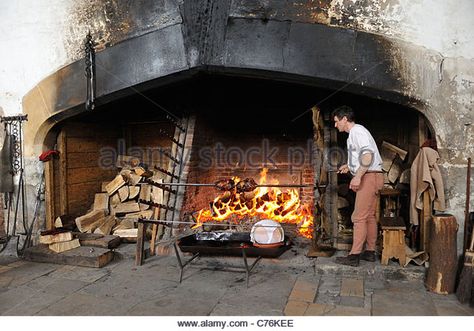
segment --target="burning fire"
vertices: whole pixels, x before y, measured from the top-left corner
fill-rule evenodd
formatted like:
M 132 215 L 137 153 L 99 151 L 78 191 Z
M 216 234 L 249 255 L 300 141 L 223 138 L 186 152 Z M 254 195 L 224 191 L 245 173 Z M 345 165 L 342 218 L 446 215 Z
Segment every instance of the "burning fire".
M 279 188 L 259 187 L 250 192 L 237 193 L 235 189 L 228 191 L 217 197 L 210 204 L 210 208 L 206 208 L 199 211 L 196 218 L 197 222 L 196 227 L 200 226 L 205 222 L 215 221 L 218 222 L 228 220 L 241 220 L 256 217 L 259 219 L 270 219 L 282 223 L 297 224 L 299 234 L 307 238 L 312 238 L 312 233 L 313 217 L 310 206 L 301 203 L 299 197 L 298 189 L 290 189 L 283 192 Z M 260 174 L 259 186 L 267 184 L 266 177 L 268 170 L 264 168 Z M 239 182 L 241 178 L 233 177 L 234 182 Z M 279 184 L 277 180 L 270 184 Z

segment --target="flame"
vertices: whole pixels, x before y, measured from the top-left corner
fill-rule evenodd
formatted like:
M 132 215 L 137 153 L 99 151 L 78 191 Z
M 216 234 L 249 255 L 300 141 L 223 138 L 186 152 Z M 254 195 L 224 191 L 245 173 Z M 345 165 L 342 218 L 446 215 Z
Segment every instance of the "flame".
M 231 192 L 225 192 L 214 199 L 209 208 L 202 209 L 198 212 L 196 217 L 197 223 L 193 228 L 200 226 L 204 223 L 212 221 L 218 222 L 232 219 L 243 220 L 252 217 L 256 217 L 260 219 L 270 219 L 282 223 L 296 224 L 298 229 L 299 234 L 307 238 L 312 238 L 313 217 L 310 206 L 305 204 L 301 204 L 297 188 L 283 191 L 278 188 L 264 187 L 257 187 L 256 191 L 250 192 L 238 193 L 234 190 Z M 267 177 L 268 169 L 264 168 L 260 174 L 259 185 L 263 185 L 267 184 Z M 233 177 L 234 182 L 239 182 L 241 178 Z M 280 184 L 275 179 L 271 184 Z

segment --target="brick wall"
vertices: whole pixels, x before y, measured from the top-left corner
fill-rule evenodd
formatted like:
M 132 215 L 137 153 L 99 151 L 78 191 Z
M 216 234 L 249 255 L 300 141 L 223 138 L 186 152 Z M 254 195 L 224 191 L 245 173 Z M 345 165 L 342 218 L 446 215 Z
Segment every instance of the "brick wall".
M 267 183 L 271 183 L 273 179 L 277 179 L 279 183 L 306 184 L 314 184 L 313 168 L 308 157 L 308 140 L 312 138 L 312 133 L 304 132 L 300 134 L 284 137 L 277 131 L 261 134 L 257 131 L 250 129 L 240 131 L 228 127 L 224 129 L 216 126 L 214 121 L 207 121 L 206 116 L 197 116 L 193 145 L 190 157 L 188 183 L 214 183 L 219 180 L 226 179 L 236 176 L 243 178 L 251 177 L 258 183 L 261 170 L 265 166 L 269 169 L 267 175 Z M 213 187 L 187 187 L 184 200 L 181 216 L 209 207 L 209 203 L 222 193 Z M 313 203 L 313 188 L 301 188 L 299 192 L 302 203 L 308 203 L 311 207 Z M 275 148 L 277 149 L 277 153 L 272 154 L 267 163 L 258 161 L 265 161 L 265 154 Z M 291 152 L 298 148 L 298 155 L 294 155 L 296 163 L 291 162 L 292 157 Z

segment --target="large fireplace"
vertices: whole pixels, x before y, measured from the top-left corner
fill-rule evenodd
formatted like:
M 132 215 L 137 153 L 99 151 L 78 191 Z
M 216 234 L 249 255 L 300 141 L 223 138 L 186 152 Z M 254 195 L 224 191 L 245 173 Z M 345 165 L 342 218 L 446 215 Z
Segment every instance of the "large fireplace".
M 332 109 L 343 104 L 351 105 L 358 114 L 358 120 L 370 129 L 379 145 L 387 141 L 409 152 L 408 158 L 402 167 L 407 168 L 416 154 L 423 128 L 423 122 L 416 113 L 400 106 L 365 97 L 339 92 L 335 98 L 332 90 L 261 77 L 246 77 L 235 75 L 199 74 L 194 77 L 126 97 L 101 105 L 94 110 L 60 122 L 52 131 L 57 133 L 55 144 L 59 148 L 61 157 L 54 160 L 53 170 L 51 220 L 62 215 L 80 216 L 89 213 L 94 204 L 95 195 L 104 191 L 105 186 L 124 171 L 117 159 L 123 156 L 136 158 L 139 165 L 153 177 L 132 185 L 128 182 L 128 187 L 151 185 L 151 197 L 157 189 L 163 193 L 159 212 L 153 212 L 146 200 L 153 202 L 149 195 L 136 195 L 132 198 L 125 197 L 121 203 L 137 204 L 137 210 L 115 213 L 119 218 L 142 217 L 166 221 L 171 227 L 166 227 L 158 234 L 165 239 L 188 230 L 218 230 L 249 232 L 253 224 L 264 219 L 270 219 L 280 223 L 288 236 L 300 242 L 307 242 L 316 235 L 322 241 L 344 249 L 350 244 L 350 215 L 354 197 L 344 187 L 349 179 L 329 171 L 344 162 L 345 137 L 337 135 L 329 115 Z M 238 190 L 239 184 L 249 182 L 255 186 L 247 190 Z M 233 182 L 232 188 L 221 189 L 220 184 Z M 341 206 L 339 200 L 343 197 L 346 202 Z M 110 212 L 117 208 L 110 205 Z

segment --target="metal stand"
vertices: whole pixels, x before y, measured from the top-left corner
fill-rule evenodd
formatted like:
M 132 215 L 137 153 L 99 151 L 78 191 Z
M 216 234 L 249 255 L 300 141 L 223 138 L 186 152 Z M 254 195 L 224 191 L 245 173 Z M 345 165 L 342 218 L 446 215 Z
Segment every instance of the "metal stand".
M 240 245 L 242 252 L 242 256 L 244 263 L 244 270 L 241 271 L 246 273 L 246 283 L 247 289 L 249 286 L 249 280 L 250 274 L 253 269 L 260 260 L 261 260 L 262 256 L 258 256 L 249 268 L 249 265 L 247 260 L 247 256 L 244 250 L 248 247 L 244 244 Z M 178 263 L 180 270 L 180 279 L 179 281 L 181 284 L 183 275 L 184 267 L 190 263 L 199 256 L 201 256 L 199 252 L 195 253 L 190 259 L 183 263 L 179 254 L 179 252 L 178 247 L 176 242 L 173 244 Z M 238 268 L 241 269 L 243 268 Z
M 187 265 L 200 255 L 200 253 L 199 252 L 194 254 L 192 257 L 183 264 L 181 260 L 176 242 L 173 243 L 175 244 L 173 244 L 176 255 L 178 262 L 180 270 L 180 278 L 179 282 L 181 283 L 182 281 L 183 271 L 185 266 Z
M 246 276 L 246 284 L 248 289 L 249 283 L 249 279 L 250 273 L 257 263 L 261 260 L 262 256 L 258 256 L 251 266 L 250 267 L 250 268 L 248 267 L 247 258 L 245 251 L 246 250 L 244 249 L 248 247 L 244 244 L 241 244 L 242 254 L 244 261 Z
M 26 235 L 29 240 L 28 231 L 28 218 L 26 186 L 26 182 L 24 176 L 23 133 L 23 122 L 28 120 L 27 115 L 17 115 L 15 116 L 1 116 L 0 122 L 4 123 L 6 136 L 5 140 L 9 142 L 9 152 L 7 163 L 3 165 L 9 168 L 8 172 L 10 176 L 8 187 L 1 187 L 4 194 L 6 205 L 8 210 L 7 215 L 6 243 L 0 250 L 1 253 L 6 247 L 10 239 L 14 239 L 11 250 L 12 254 L 17 256 L 29 242 L 25 241 L 23 248 L 19 249 L 19 235 Z M 24 232 L 20 233 L 17 232 L 17 223 L 20 212 Z M 11 212 L 14 211 L 12 229 L 10 234 Z M 18 181 L 17 185 L 13 185 L 14 175 L 18 175 Z

